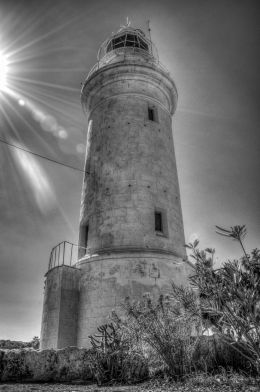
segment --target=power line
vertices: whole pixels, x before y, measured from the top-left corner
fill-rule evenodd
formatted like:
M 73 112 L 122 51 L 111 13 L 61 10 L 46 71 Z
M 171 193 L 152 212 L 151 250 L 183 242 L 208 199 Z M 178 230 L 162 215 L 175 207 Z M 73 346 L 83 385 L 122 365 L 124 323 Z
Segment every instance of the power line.
M 60 162 L 50 158 L 34 152 L 21 147 L 11 143 L 7 142 L 7 141 L 0 138 L 0 142 L 1 142 L 7 145 L 33 155 L 49 161 L 53 163 L 58 164 L 65 167 L 78 171 L 82 172 L 84 173 L 85 171 L 83 170 L 67 164 Z M 88 171 L 87 174 L 89 174 Z

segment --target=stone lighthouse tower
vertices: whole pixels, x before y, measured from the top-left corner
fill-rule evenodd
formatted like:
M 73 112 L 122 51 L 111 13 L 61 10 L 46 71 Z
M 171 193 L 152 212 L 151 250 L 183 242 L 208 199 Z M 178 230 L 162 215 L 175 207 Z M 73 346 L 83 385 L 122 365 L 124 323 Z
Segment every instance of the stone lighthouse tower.
M 159 62 L 155 47 L 141 30 L 128 26 L 121 29 L 101 46 L 98 57 L 98 62 L 89 74 L 82 88 L 81 101 L 87 117 L 88 124 L 85 169 L 81 203 L 79 249 L 78 260 L 72 267 L 60 266 L 59 273 L 65 275 L 60 301 L 63 305 L 63 313 L 57 312 L 59 328 L 67 321 L 66 334 L 70 336 L 69 341 L 59 329 L 60 343 L 50 343 L 48 336 L 50 329 L 48 322 L 48 307 L 51 302 L 51 276 L 54 267 L 47 274 L 42 334 L 43 347 L 68 345 L 73 343 L 81 347 L 90 345 L 88 336 L 96 332 L 96 327 L 108 321 L 107 317 L 113 308 L 118 310 L 126 297 L 140 299 L 145 292 L 150 292 L 156 296 L 169 290 L 171 279 L 178 284 L 185 284 L 189 273 L 189 265 L 183 260 L 185 255 L 183 222 L 172 132 L 172 119 L 177 103 L 177 89 L 169 74 Z M 64 304 L 74 296 L 73 304 Z M 69 319 L 74 317 L 74 321 L 71 325 Z M 61 277 L 58 284 L 63 285 Z M 61 273 L 61 267 L 67 271 Z

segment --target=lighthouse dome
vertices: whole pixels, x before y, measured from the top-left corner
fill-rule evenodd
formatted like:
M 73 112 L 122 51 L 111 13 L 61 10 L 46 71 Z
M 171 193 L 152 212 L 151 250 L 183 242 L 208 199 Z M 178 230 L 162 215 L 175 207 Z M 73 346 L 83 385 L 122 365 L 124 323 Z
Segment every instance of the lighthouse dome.
M 139 29 L 135 29 L 131 27 L 127 27 L 120 29 L 117 33 L 108 40 L 105 50 L 106 52 L 107 53 L 118 48 L 122 48 L 129 47 L 138 48 L 143 50 L 149 52 L 150 50 L 151 43 L 147 40 L 143 31 Z
M 145 63 L 149 62 L 153 64 L 158 64 L 159 60 L 157 50 L 152 42 L 141 29 L 135 28 L 128 26 L 124 26 L 119 29 L 117 33 L 113 34 L 103 42 L 99 49 L 97 57 L 98 63 L 91 69 L 89 76 L 94 72 L 104 66 L 113 63 L 125 61 L 129 61 Z

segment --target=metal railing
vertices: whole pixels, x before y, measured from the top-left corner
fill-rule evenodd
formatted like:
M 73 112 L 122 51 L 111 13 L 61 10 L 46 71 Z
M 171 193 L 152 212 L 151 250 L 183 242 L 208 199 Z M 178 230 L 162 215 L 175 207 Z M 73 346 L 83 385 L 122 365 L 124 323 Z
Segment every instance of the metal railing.
M 92 68 L 89 73 L 86 79 L 87 81 L 93 73 L 108 64 L 109 64 L 111 59 L 118 55 L 119 56 L 121 55 L 126 56 L 132 54 L 140 54 L 145 58 L 150 61 L 153 65 L 159 68 L 166 73 L 169 74 L 169 71 L 161 64 L 159 60 L 150 53 L 145 50 L 139 48 L 133 47 L 121 47 L 110 51 L 103 56 Z M 125 56 L 124 61 L 126 58 Z
M 48 270 L 52 269 L 52 268 L 64 265 L 71 266 L 75 265 L 78 259 L 78 256 L 79 248 L 84 249 L 85 253 L 87 249 L 80 246 L 67 241 L 64 241 L 52 248 L 50 255 L 48 267 Z

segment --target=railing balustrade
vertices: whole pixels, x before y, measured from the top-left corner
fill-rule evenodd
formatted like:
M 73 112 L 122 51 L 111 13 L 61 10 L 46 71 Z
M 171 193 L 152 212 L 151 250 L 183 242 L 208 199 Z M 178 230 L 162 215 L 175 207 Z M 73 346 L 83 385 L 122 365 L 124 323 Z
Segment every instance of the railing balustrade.
M 59 243 L 59 244 L 52 248 L 50 255 L 49 261 L 48 270 L 52 269 L 52 268 L 64 265 L 71 266 L 75 265 L 78 259 L 78 254 L 79 248 L 84 248 L 80 246 L 67 241 L 64 241 Z
M 150 60 L 152 65 L 153 64 L 158 67 L 166 73 L 169 74 L 169 71 L 161 64 L 159 60 L 150 53 L 140 48 L 132 47 L 121 47 L 110 51 L 104 55 L 104 56 L 99 59 L 98 63 L 95 64 L 90 71 L 86 79 L 87 81 L 93 73 L 109 63 L 110 59 L 114 57 L 116 53 L 118 55 L 132 54 L 142 54 L 142 56 Z

